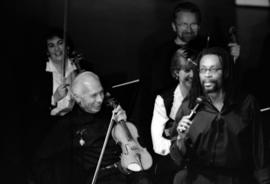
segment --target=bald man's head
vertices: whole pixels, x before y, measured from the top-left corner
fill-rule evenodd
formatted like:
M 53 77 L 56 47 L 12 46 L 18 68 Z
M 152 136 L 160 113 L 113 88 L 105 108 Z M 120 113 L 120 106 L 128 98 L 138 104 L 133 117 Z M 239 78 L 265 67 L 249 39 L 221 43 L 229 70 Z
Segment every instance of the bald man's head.
M 86 92 L 89 87 L 93 87 L 91 85 L 99 83 L 100 85 L 100 81 L 99 78 L 95 73 L 87 71 L 88 72 L 83 72 L 78 75 L 77 76 L 74 80 L 73 80 L 71 89 L 73 93 L 73 94 L 80 95 L 81 95 Z
M 77 103 L 81 108 L 87 112 L 92 113 L 96 113 L 100 111 L 103 101 L 104 97 L 103 88 L 100 81 L 98 76 L 92 72 L 87 71 L 87 72 L 80 73 L 74 80 L 72 83 L 71 89 L 73 96 L 73 97 Z

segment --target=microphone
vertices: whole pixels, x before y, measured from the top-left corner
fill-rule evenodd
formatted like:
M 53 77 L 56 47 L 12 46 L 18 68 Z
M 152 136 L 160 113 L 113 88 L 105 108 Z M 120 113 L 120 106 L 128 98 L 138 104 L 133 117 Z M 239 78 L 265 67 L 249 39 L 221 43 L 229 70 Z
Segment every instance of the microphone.
M 195 107 L 191 110 L 191 112 L 188 117 L 189 120 L 192 120 L 195 116 L 198 108 L 203 101 L 203 98 L 201 97 L 197 97 L 196 99 L 196 103 Z
M 197 97 L 196 100 L 196 104 L 193 109 L 192 108 L 190 115 L 189 113 L 188 118 L 191 122 L 192 121 L 196 114 L 199 107 L 203 101 L 203 97 Z M 178 133 L 181 134 L 187 133 L 185 131 L 181 130 L 178 129 Z
M 230 42 L 234 43 L 238 43 L 237 37 L 236 34 L 236 28 L 233 26 L 231 26 L 228 31 L 229 35 Z

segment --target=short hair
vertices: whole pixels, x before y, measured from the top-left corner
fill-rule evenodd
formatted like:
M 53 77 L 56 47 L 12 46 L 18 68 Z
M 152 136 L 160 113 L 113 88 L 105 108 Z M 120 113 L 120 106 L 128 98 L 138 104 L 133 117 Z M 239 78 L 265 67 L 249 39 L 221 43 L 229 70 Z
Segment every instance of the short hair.
M 177 16 L 177 13 L 180 12 L 190 12 L 195 14 L 198 21 L 198 25 L 199 24 L 201 23 L 202 15 L 201 17 L 201 12 L 197 5 L 193 4 L 195 3 L 187 2 L 182 2 L 178 4 L 177 4 L 173 11 L 172 17 L 172 21 L 174 22 Z
M 181 57 L 186 60 L 187 65 L 189 62 L 193 65 L 195 64 L 196 66 L 196 64 L 193 60 L 193 58 L 190 52 L 186 50 L 183 52 L 185 52 L 185 56 L 182 52 L 181 49 L 178 49 L 174 54 L 171 60 L 170 71 L 171 75 L 174 79 L 178 79 L 176 74 L 175 71 L 177 71 L 181 70 L 183 66 L 179 60 Z
M 89 71 L 86 71 L 79 73 L 72 82 L 71 86 L 71 90 L 72 94 L 73 94 L 77 95 L 82 94 L 83 89 L 81 87 L 84 85 L 84 83 L 90 79 L 94 79 L 100 82 L 100 80 L 97 74 L 94 73 Z M 82 86 L 80 87 L 78 86 Z

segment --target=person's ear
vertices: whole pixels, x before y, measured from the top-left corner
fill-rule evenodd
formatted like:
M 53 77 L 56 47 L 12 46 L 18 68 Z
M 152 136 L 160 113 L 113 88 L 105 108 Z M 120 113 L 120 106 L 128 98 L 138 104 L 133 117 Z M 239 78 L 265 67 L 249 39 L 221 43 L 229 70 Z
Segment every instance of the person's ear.
M 71 97 L 78 103 L 80 103 L 81 99 L 81 97 L 79 95 L 72 92 L 71 93 Z
M 176 26 L 175 22 L 172 22 L 171 25 L 174 32 L 176 32 Z
M 179 80 L 179 72 L 180 71 L 176 70 L 174 72 L 174 78 L 177 80 Z

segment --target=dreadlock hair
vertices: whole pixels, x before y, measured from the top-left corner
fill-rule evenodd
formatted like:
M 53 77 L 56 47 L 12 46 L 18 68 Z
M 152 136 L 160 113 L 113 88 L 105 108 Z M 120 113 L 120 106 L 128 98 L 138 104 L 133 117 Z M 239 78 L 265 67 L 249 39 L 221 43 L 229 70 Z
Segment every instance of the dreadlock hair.
M 222 67 L 222 73 L 223 71 L 222 77 L 223 85 L 223 89 L 225 93 L 225 100 L 230 99 L 235 97 L 235 93 L 234 89 L 235 85 L 234 66 L 233 58 L 232 57 L 225 49 L 218 47 L 210 47 L 212 48 L 207 48 L 201 51 L 198 56 L 196 60 L 197 62 L 197 69 L 195 69 L 194 75 L 191 88 L 190 90 L 189 97 L 190 102 L 189 105 L 190 108 L 193 108 L 196 103 L 196 98 L 200 96 L 204 96 L 203 90 L 201 85 L 200 83 L 199 72 L 200 62 L 202 57 L 206 55 L 214 55 L 218 56 L 220 63 Z

